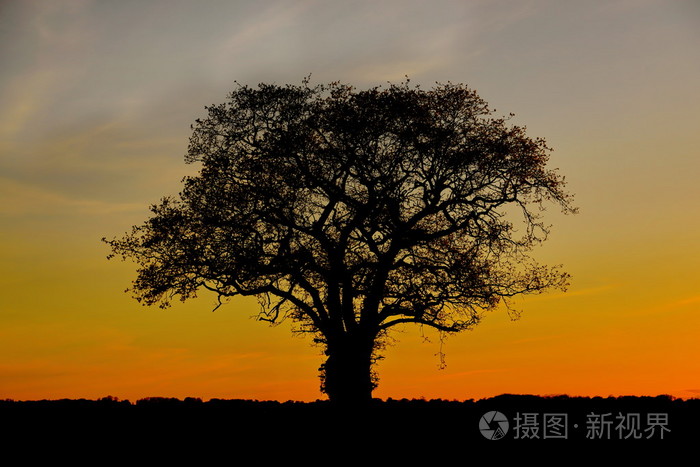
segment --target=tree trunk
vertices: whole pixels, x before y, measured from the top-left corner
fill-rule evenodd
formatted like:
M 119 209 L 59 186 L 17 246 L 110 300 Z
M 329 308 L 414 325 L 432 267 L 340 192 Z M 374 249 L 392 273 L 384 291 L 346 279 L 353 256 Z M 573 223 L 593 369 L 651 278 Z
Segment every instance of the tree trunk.
M 372 399 L 372 391 L 377 386 L 372 370 L 374 342 L 374 337 L 369 337 L 362 335 L 352 335 L 346 334 L 341 336 L 328 340 L 325 353 L 328 357 L 326 361 L 320 368 L 322 381 L 321 390 L 328 395 L 331 402 L 341 405 L 361 405 L 369 403 Z

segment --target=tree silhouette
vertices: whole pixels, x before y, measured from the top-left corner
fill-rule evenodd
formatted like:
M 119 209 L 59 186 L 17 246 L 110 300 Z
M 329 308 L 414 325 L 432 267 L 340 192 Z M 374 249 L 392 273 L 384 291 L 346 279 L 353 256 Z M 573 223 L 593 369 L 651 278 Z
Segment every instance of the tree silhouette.
M 216 293 L 220 301 L 233 296 L 258 296 L 262 305 L 259 319 L 275 323 L 285 317 L 293 319 L 296 331 L 312 333 L 316 342 L 323 345 L 327 358 L 320 369 L 323 390 L 333 402 L 348 403 L 368 401 L 377 382 L 373 367 L 390 328 L 410 322 L 449 334 L 474 327 L 483 314 L 514 296 L 567 286 L 568 275 L 555 268 L 540 266 L 529 257 L 530 250 L 548 234 L 538 212 L 549 202 L 568 212 L 574 211 L 562 177 L 546 167 L 549 150 L 544 140 L 527 138 L 523 127 L 507 126 L 507 118 L 499 118 L 474 91 L 461 84 L 439 84 L 427 91 L 406 82 L 363 90 L 339 83 L 311 86 L 307 78 L 300 86 L 261 84 L 256 88 L 239 85 L 224 104 L 207 107 L 208 117 L 195 122 L 185 161 L 201 163 L 199 175 L 183 179 L 184 187 L 178 198 L 168 197 L 152 207 L 152 217 L 120 239 L 106 240 L 115 255 L 135 260 L 140 267 L 132 289 L 136 298 L 145 304 L 167 306 L 173 298 L 189 299 L 202 288 Z M 517 217 L 523 221 L 522 228 L 514 228 Z

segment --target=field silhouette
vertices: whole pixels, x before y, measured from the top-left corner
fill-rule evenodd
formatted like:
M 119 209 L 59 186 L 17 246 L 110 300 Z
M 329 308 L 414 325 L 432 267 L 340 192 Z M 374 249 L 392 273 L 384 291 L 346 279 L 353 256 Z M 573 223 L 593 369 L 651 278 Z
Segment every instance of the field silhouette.
M 644 397 L 590 397 L 503 395 L 487 399 L 459 401 L 441 400 L 375 400 L 369 405 L 359 408 L 342 408 L 326 401 L 292 402 L 187 398 L 183 399 L 153 397 L 132 402 L 111 397 L 94 400 L 79 400 L 0 401 L 0 415 L 3 421 L 3 436 L 6 446 L 29 440 L 50 440 L 63 447 L 68 442 L 108 445 L 126 443 L 154 446 L 195 446 L 204 443 L 234 449 L 272 449 L 271 454 L 277 449 L 328 449 L 352 446 L 352 453 L 369 447 L 385 454 L 395 449 L 403 455 L 422 452 L 418 446 L 479 447 L 493 449 L 509 446 L 514 449 L 541 449 L 548 450 L 623 447 L 635 450 L 649 446 L 664 449 L 694 444 L 700 434 L 697 423 L 700 412 L 700 399 L 678 399 L 668 396 Z M 492 417 L 497 412 L 508 422 L 500 426 Z

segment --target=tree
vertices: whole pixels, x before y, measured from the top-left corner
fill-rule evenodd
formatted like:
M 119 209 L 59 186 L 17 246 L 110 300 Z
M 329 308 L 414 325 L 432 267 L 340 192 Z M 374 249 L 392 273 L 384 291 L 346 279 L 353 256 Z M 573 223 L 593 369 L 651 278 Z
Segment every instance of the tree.
M 207 107 L 208 116 L 193 124 L 186 162 L 202 164 L 199 175 L 183 179 L 184 187 L 178 198 L 168 197 L 151 207 L 152 217 L 120 239 L 106 240 L 115 255 L 135 260 L 139 267 L 132 291 L 143 304 L 167 306 L 173 298 L 190 299 L 201 289 L 211 290 L 221 301 L 236 296 L 257 296 L 262 306 L 259 319 L 274 322 L 291 318 L 297 331 L 313 333 L 314 341 L 323 345 L 327 358 L 320 369 L 323 390 L 333 402 L 348 403 L 369 401 L 377 379 L 372 369 L 390 329 L 410 322 L 450 334 L 474 327 L 483 315 L 514 296 L 565 287 L 569 276 L 558 269 L 538 265 L 528 256 L 533 246 L 546 238 L 547 230 L 538 213 L 549 202 L 568 212 L 574 211 L 562 177 L 546 167 L 550 150 L 543 139 L 528 138 L 523 127 L 507 125 L 508 118 L 499 118 L 475 92 L 460 84 L 439 84 L 427 91 L 406 82 L 359 91 L 341 83 L 311 86 L 307 78 L 301 86 L 261 84 L 256 88 L 239 85 L 224 104 Z M 514 228 L 516 216 L 524 221 L 521 229 Z

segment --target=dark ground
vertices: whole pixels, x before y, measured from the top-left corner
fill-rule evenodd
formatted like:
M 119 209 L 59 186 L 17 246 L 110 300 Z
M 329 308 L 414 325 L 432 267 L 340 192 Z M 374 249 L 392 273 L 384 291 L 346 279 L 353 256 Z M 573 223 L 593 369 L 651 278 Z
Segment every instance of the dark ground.
M 101 453 L 121 454 L 125 452 L 154 453 L 177 457 L 179 452 L 201 451 L 202 457 L 215 452 L 228 458 L 234 466 L 240 452 L 255 452 L 256 460 L 277 458 L 322 459 L 324 455 L 379 458 L 450 459 L 478 450 L 498 455 L 536 453 L 540 456 L 569 456 L 561 464 L 568 465 L 573 458 L 596 452 L 611 454 L 612 450 L 638 453 L 650 450 L 671 456 L 687 448 L 696 451 L 700 437 L 700 399 L 681 400 L 665 396 L 652 397 L 584 398 L 503 395 L 489 399 L 463 402 L 439 400 L 377 400 L 369 407 L 345 409 L 320 401 L 311 403 L 254 401 L 151 398 L 130 402 L 108 397 L 100 400 L 0 401 L 1 448 L 35 447 L 23 448 L 28 456 L 49 446 L 58 454 L 86 453 L 80 446 L 99 447 Z M 492 429 L 506 424 L 481 420 L 491 411 L 500 412 L 507 421 L 507 430 L 500 440 Z

